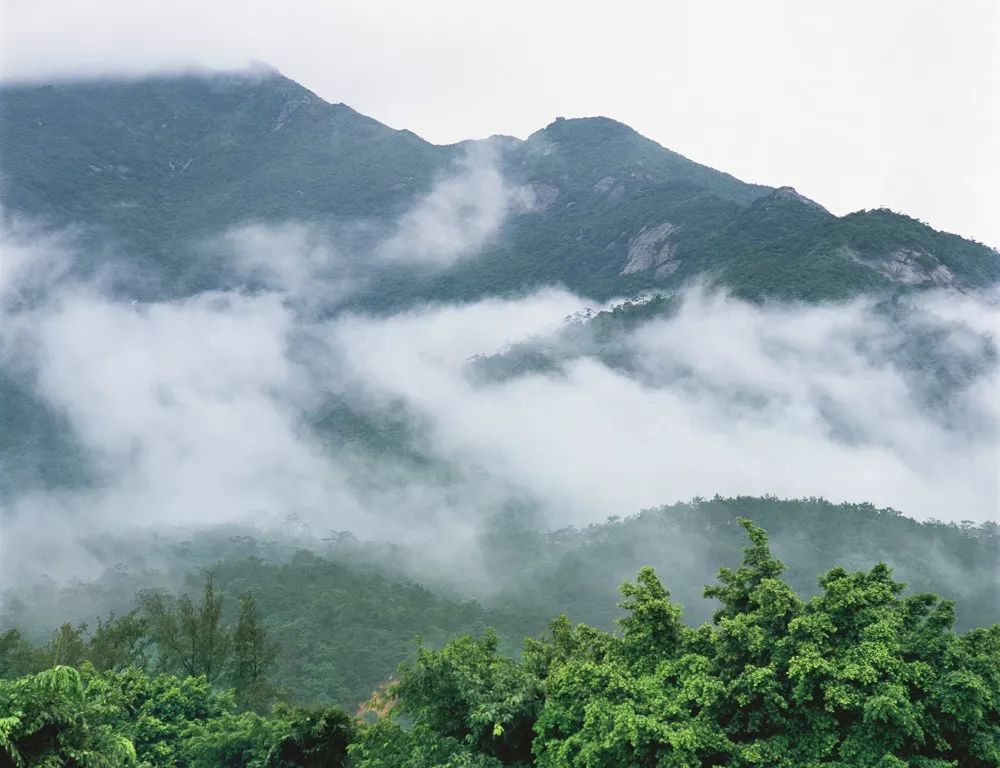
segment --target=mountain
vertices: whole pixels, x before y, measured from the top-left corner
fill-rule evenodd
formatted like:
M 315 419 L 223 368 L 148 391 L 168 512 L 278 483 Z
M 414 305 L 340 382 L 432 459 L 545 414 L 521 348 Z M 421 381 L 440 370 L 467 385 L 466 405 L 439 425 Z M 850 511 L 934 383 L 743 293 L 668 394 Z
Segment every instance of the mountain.
M 522 141 L 508 137 L 438 147 L 405 130 L 394 130 L 341 104 L 331 104 L 274 71 L 33 85 L 8 84 L 0 88 L 0 143 L 3 147 L 0 195 L 6 214 L 23 213 L 55 225 L 83 227 L 82 239 L 125 253 L 147 286 L 154 277 L 157 292 L 181 294 L 225 283 L 224 266 L 203 244 L 226 229 L 250 221 L 361 222 L 353 248 L 362 253 L 367 233 L 380 231 L 406 211 L 472 148 L 492 147 L 508 183 L 531 191 L 534 205 L 512 215 L 476 258 L 460 260 L 448 269 L 395 265 L 354 298 L 360 305 L 386 309 L 424 299 L 465 299 L 555 283 L 596 298 L 670 288 L 697 276 L 725 285 L 741 296 L 819 300 L 875 291 L 893 292 L 937 285 L 965 291 L 988 289 L 1000 282 L 1000 254 L 986 246 L 934 230 L 920 221 L 882 209 L 837 217 L 788 187 L 774 189 L 748 183 L 686 159 L 608 118 L 560 119 Z

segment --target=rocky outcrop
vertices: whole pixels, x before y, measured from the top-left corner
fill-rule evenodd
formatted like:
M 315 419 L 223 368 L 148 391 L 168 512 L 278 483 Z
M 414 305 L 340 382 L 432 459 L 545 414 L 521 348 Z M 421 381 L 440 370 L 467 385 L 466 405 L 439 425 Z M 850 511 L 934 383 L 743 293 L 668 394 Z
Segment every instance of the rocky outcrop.
M 288 98 L 283 105 L 279 113 L 274 120 L 271 127 L 272 132 L 276 132 L 282 129 L 290 120 L 293 114 L 301 107 L 312 103 L 313 99 L 311 95 L 307 94 L 303 94 L 298 96 Z
M 955 277 L 953 272 L 947 266 L 940 264 L 931 271 L 930 276 L 931 280 L 936 284 L 943 287 L 948 287 L 953 286 Z
M 594 185 L 593 192 L 606 195 L 608 200 L 612 202 L 619 202 L 625 197 L 625 187 L 615 177 L 609 176 L 605 176 Z
M 929 253 L 904 248 L 894 251 L 881 259 L 879 263 L 879 271 L 888 278 L 904 285 L 914 286 L 931 282 L 940 287 L 951 287 L 954 283 L 954 273 L 945 265 L 940 263 L 938 259 Z
M 605 176 L 596 183 L 593 188 L 594 192 L 600 193 L 602 194 L 611 191 L 617 183 L 616 178 L 611 176 Z
M 796 191 L 794 187 L 788 186 L 778 187 L 770 196 L 773 200 L 793 200 L 824 212 L 829 213 L 822 205 L 802 195 Z
M 932 285 L 943 288 L 957 288 L 955 273 L 932 254 L 926 251 L 909 248 L 900 248 L 883 255 L 871 254 L 863 255 L 852 248 L 844 246 L 837 251 L 841 256 L 874 269 L 893 282 L 907 286 L 928 286 Z
M 630 242 L 626 257 L 626 264 L 620 274 L 626 275 L 649 270 L 656 270 L 656 276 L 667 276 L 676 271 L 680 264 L 676 257 L 677 247 L 675 242 L 671 242 L 670 237 L 679 230 L 676 225 L 666 222 L 654 227 L 644 227 Z
M 559 188 L 549 183 L 538 181 L 532 181 L 529 186 L 534 199 L 533 210 L 538 211 L 544 210 L 553 204 L 560 194 Z

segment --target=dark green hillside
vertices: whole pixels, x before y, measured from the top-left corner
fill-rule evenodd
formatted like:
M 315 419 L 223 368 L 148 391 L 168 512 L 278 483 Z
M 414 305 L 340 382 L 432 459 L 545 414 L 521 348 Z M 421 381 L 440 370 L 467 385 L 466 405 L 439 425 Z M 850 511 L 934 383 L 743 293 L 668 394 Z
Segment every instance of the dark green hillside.
M 298 701 L 311 704 L 341 703 L 347 705 L 362 701 L 380 684 L 391 677 L 398 662 L 412 654 L 419 639 L 436 646 L 458 632 L 479 632 L 492 625 L 512 640 L 537 629 L 516 612 L 507 615 L 487 610 L 477 602 L 440 596 L 415 583 L 388 577 L 370 568 L 339 563 L 302 551 L 286 564 L 276 565 L 251 560 L 222 562 L 215 571 L 221 587 L 234 598 L 247 590 L 253 593 L 281 650 L 274 677 Z
M 575 199 L 587 195 L 604 195 L 612 202 L 639 191 L 677 182 L 688 182 L 721 198 L 745 205 L 771 191 L 768 187 L 746 183 L 729 175 L 692 161 L 642 136 L 626 125 L 605 117 L 559 119 L 531 135 L 515 157 L 511 169 L 525 179 L 551 179 Z
M 886 561 L 914 592 L 933 591 L 958 602 L 958 624 L 966 628 L 996 623 L 1000 617 L 1000 527 L 995 523 L 956 526 L 939 523 L 919 523 L 892 510 L 879 510 L 868 504 L 832 504 L 820 499 L 788 501 L 772 498 L 739 497 L 730 499 L 716 498 L 646 510 L 635 516 L 577 530 L 556 531 L 540 535 L 516 522 L 497 521 L 486 550 L 504 552 L 515 562 L 507 563 L 515 577 L 492 603 L 499 607 L 548 615 L 556 604 L 572 618 L 607 628 L 615 615 L 612 584 L 645 564 L 670 577 L 674 598 L 684 606 L 687 619 L 695 624 L 708 619 L 713 606 L 701 598 L 701 589 L 713 573 L 712 563 L 731 563 L 739 556 L 741 535 L 738 518 L 745 516 L 761 521 L 771 533 L 773 546 L 788 566 L 787 577 L 795 589 L 806 595 L 815 592 L 814 572 L 841 563 L 859 570 Z
M 53 225 L 82 224 L 92 247 L 109 239 L 138 275 L 119 278 L 130 291 L 169 295 L 226 284 L 231 277 L 206 240 L 242 222 L 304 221 L 335 229 L 341 249 L 362 256 L 383 226 L 406 209 L 478 141 L 436 147 L 407 131 L 393 130 L 340 104 L 330 104 L 276 72 L 261 72 L 0 87 L 0 195 L 6 212 L 41 217 Z M 777 190 L 751 184 L 686 159 L 610 118 L 557 119 L 524 141 L 507 137 L 491 139 L 508 183 L 532 189 L 535 211 L 511 214 L 497 239 L 480 254 L 443 271 L 399 267 L 377 270 L 377 279 L 355 296 L 356 303 L 378 311 L 429 299 L 467 299 L 556 283 L 599 299 L 674 286 L 703 275 L 745 296 L 817 300 L 938 285 L 970 291 L 1000 282 L 998 252 L 888 211 L 863 212 L 838 219 L 785 186 Z
M 242 221 L 310 220 L 317 217 L 376 218 L 399 214 L 417 192 L 426 190 L 433 169 L 444 161 L 444 152 L 407 131 L 395 131 L 340 104 L 329 104 L 287 78 L 265 73 L 239 75 L 165 77 L 134 81 L 103 81 L 34 87 L 4 87 L 0 92 L 1 197 L 8 209 L 42 217 L 55 224 L 82 223 L 94 229 L 94 239 L 108 237 L 128 257 L 165 276 L 164 291 L 193 279 L 195 286 L 217 284 L 220 276 L 209 272 L 215 266 L 198 264 L 194 245 Z

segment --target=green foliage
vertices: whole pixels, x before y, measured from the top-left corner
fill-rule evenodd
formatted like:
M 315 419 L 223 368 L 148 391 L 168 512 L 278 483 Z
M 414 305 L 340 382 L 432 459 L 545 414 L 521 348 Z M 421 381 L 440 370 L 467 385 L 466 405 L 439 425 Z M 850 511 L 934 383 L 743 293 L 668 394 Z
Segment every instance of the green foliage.
M 85 657 L 99 668 L 121 669 L 123 658 L 183 676 L 183 667 L 160 666 L 158 649 L 148 634 L 133 644 L 135 632 L 148 621 L 141 612 L 93 621 L 94 611 L 128 607 L 136 590 L 149 580 L 180 583 L 187 571 L 216 558 L 214 590 L 224 598 L 221 627 L 233 637 L 239 623 L 240 594 L 253 592 L 257 632 L 266 630 L 266 645 L 280 650 L 262 685 L 237 694 L 242 707 L 263 713 L 271 697 L 314 706 L 357 706 L 392 675 L 397 665 L 412 656 L 419 637 L 433 648 L 456 636 L 496 627 L 504 654 L 514 652 L 522 637 L 540 632 L 559 612 L 605 632 L 630 615 L 616 607 L 615 585 L 647 564 L 669 577 L 671 611 L 682 606 L 688 625 L 710 620 L 720 604 L 704 599 L 701 586 L 713 580 L 713 562 L 738 570 L 745 531 L 738 520 L 747 516 L 769 530 L 771 545 L 788 567 L 782 574 L 794 591 L 807 598 L 819 592 L 814 573 L 842 564 L 851 570 L 868 570 L 882 560 L 916 593 L 935 592 L 955 603 L 956 625 L 963 630 L 1000 622 L 1000 529 L 995 525 L 922 523 L 870 505 L 834 504 L 819 499 L 789 500 L 743 497 L 676 504 L 581 529 L 539 530 L 529 507 L 513 507 L 486 526 L 476 547 L 478 581 L 487 586 L 478 603 L 457 596 L 473 588 L 466 562 L 456 562 L 455 571 L 425 569 L 421 551 L 404 546 L 364 543 L 342 533 L 317 544 L 325 554 L 293 553 L 274 543 L 206 534 L 194 544 L 156 550 L 156 560 L 169 564 L 169 575 L 115 571 L 97 583 L 21 594 L 23 629 L 36 642 L 50 618 L 82 605 L 69 619 L 95 627 Z M 0 635 L 0 676 L 12 677 L 39 671 L 50 664 L 44 650 L 12 629 Z M 216 685 L 244 689 L 236 668 L 235 641 Z M 648 610 L 666 611 L 667 600 L 647 593 Z M 250 670 L 256 662 L 259 644 L 248 643 Z M 192 591 L 205 585 L 200 572 L 189 581 Z M 111 635 L 125 638 L 117 649 L 107 646 Z M 177 602 L 164 593 L 162 603 L 170 608 Z M 117 631 L 101 633 L 105 623 Z M 666 627 L 674 620 L 664 613 Z
M 416 725 L 440 734 L 474 752 L 492 757 L 506 764 L 525 762 L 530 758 L 531 724 L 540 701 L 540 692 L 534 679 L 512 660 L 498 653 L 499 637 L 488 631 L 480 641 L 467 636 L 452 641 L 439 651 L 420 648 L 415 662 L 402 665 L 399 671 L 399 680 L 389 688 L 389 694 L 397 700 L 396 711 Z
M 519 623 L 504 614 L 489 612 L 478 603 L 437 594 L 401 576 L 393 578 L 364 565 L 353 566 L 301 551 L 286 563 L 266 563 L 252 558 L 221 562 L 216 569 L 218 581 L 233 592 L 252 591 L 271 637 L 280 650 L 272 675 L 278 685 L 299 703 L 320 706 L 335 704 L 353 706 L 367 699 L 374 689 L 390 677 L 398 664 L 412 655 L 420 637 L 430 644 L 440 644 L 456 634 L 481 630 L 489 624 L 503 628 L 504 637 L 522 636 L 536 629 L 528 623 Z
M 490 765 L 528 764 L 550 768 L 770 767 L 774 768 L 904 766 L 915 768 L 982 768 L 998 765 L 1000 750 L 1000 626 L 954 634 L 952 604 L 925 593 L 902 597 L 903 587 L 883 563 L 857 573 L 834 567 L 819 579 L 820 593 L 805 602 L 780 578 L 785 566 L 772 556 L 764 529 L 741 519 L 750 542 L 737 569 L 723 568 L 706 593 L 722 603 L 712 622 L 694 630 L 680 623 L 680 612 L 651 569 L 642 569 L 636 582 L 622 585 L 624 616 L 618 635 L 570 625 L 564 616 L 553 623 L 545 636 L 526 645 L 523 661 L 496 675 L 495 639 L 459 638 L 438 651 L 423 651 L 416 664 L 404 665 L 392 690 L 396 702 L 388 717 L 366 727 L 353 751 L 365 766 L 453 764 Z M 532 757 L 498 753 L 477 716 L 510 690 L 535 691 L 505 711 L 533 724 Z M 406 764 L 405 754 L 431 757 Z M 505 734 L 502 721 L 493 735 Z
M 817 594 L 803 600 L 782 577 L 786 566 L 772 555 L 765 530 L 744 518 L 737 522 L 749 541 L 736 568 L 723 567 L 704 594 L 719 603 L 711 622 L 695 628 L 682 622 L 681 611 L 652 568 L 641 568 L 635 581 L 622 584 L 618 631 L 611 632 L 557 618 L 541 636 L 526 641 L 520 660 L 504 654 L 496 632 L 459 636 L 438 649 L 423 646 L 353 718 L 340 709 L 308 710 L 282 704 L 265 714 L 240 709 L 234 692 L 217 690 L 206 677 L 151 676 L 135 667 L 114 671 L 58 666 L 35 675 L 0 681 L 0 767 L 48 765 L 222 768 L 501 768 L 505 766 L 552 768 L 753 768 L 871 768 L 988 768 L 1000 762 L 1000 624 L 956 634 L 953 604 L 929 593 L 908 594 L 885 563 L 856 571 L 836 566 L 819 577 Z M 268 650 L 254 600 L 244 597 L 234 634 L 248 659 Z M 75 648 L 78 629 L 66 624 L 55 636 Z M 210 580 L 202 603 L 215 607 L 217 598 Z M 7 632 L 5 642 L 13 648 L 19 639 Z
M 205 241 L 245 221 L 277 222 L 365 220 L 367 233 L 377 232 L 402 213 L 467 151 L 469 143 L 437 147 L 406 131 L 395 131 L 340 104 L 329 104 L 276 72 L 243 75 L 161 77 L 130 81 L 3 87 L 0 138 L 5 154 L 0 193 L 9 209 L 34 215 L 58 225 L 87 223 L 90 243 L 110 237 L 145 280 L 133 290 L 169 296 L 229 284 L 234 278 L 220 253 Z M 547 190 L 543 209 L 510 217 L 500 237 L 478 257 L 437 272 L 395 265 L 354 298 L 358 305 L 383 310 L 429 300 L 464 300 L 556 284 L 601 300 L 679 284 L 698 276 L 717 281 L 742 296 L 823 300 L 899 288 L 880 272 L 882 260 L 903 248 L 917 254 L 922 267 L 946 266 L 964 288 L 985 287 L 1000 280 L 1000 259 L 993 250 L 887 211 L 869 211 L 838 218 L 787 188 L 773 189 L 751 184 L 686 159 L 613 120 L 599 117 L 556 121 L 523 142 L 498 137 L 493 143 L 508 182 Z M 672 222 L 680 268 L 669 276 L 651 270 L 622 275 L 630 245 L 642 228 Z M 13 420 L 55 435 L 55 423 L 35 423 L 27 409 Z M 350 247 L 371 247 L 362 237 Z
M 885 561 L 916 592 L 937 592 L 956 604 L 957 625 L 964 629 L 1000 622 L 1000 528 L 994 522 L 980 525 L 914 521 L 891 509 L 880 509 L 868 504 L 834 504 L 819 498 L 788 500 L 767 496 L 702 499 L 645 510 L 635 515 L 577 529 L 524 532 L 515 521 L 497 520 L 488 548 L 508 552 L 505 568 L 507 579 L 497 579 L 502 589 L 488 604 L 493 609 L 518 613 L 541 628 L 548 617 L 565 611 L 574 620 L 610 630 L 620 614 L 615 609 L 614 585 L 647 564 L 670 576 L 671 593 L 691 624 L 709 620 L 717 608 L 702 596 L 702 586 L 713 580 L 713 564 L 739 564 L 744 534 L 739 518 L 750 518 L 769 532 L 772 545 L 786 564 L 785 576 L 795 592 L 807 596 L 817 593 L 815 573 L 842 564 L 857 571 Z M 506 538 L 519 543 L 517 547 L 505 545 Z
M 57 629 L 49 643 L 42 651 L 42 665 L 46 667 L 65 666 L 79 666 L 87 657 L 87 644 L 85 638 L 87 628 L 86 624 L 74 625 L 67 622 L 63 624 Z
M 206 729 L 211 733 L 219 730 L 212 722 L 232 716 L 235 708 L 231 693 L 215 693 L 205 677 L 177 677 L 166 674 L 151 676 L 140 670 L 132 668 L 120 673 L 93 673 L 87 676 L 87 692 L 91 697 L 106 702 L 109 720 L 118 732 L 127 736 L 133 744 L 142 764 L 157 768 L 184 764 L 184 760 L 193 750 L 200 754 L 208 748 Z
M 113 612 L 106 620 L 98 619 L 96 628 L 90 640 L 87 656 L 97 669 L 120 672 L 129 667 L 145 667 L 147 663 L 147 651 L 153 642 L 147 631 L 147 620 L 136 610 L 117 617 Z
M 118 672 L 99 672 L 87 663 L 82 670 L 58 666 L 32 676 L 0 682 L 0 767 L 21 768 L 64 765 L 80 768 L 263 768 L 340 768 L 345 765 L 347 746 L 354 733 L 353 719 L 341 710 L 312 711 L 278 705 L 268 717 L 251 712 L 238 712 L 232 693 L 215 691 L 204 677 L 180 678 L 165 674 L 150 676 L 134 667 Z
M 232 640 L 231 633 L 222 620 L 223 595 L 216 593 L 214 575 L 210 572 L 206 578 L 201 601 L 197 606 L 187 594 L 173 601 L 159 592 L 140 595 L 141 610 L 148 624 L 150 635 L 158 650 L 157 664 L 160 669 L 179 672 L 191 676 L 204 676 L 211 682 L 218 680 L 226 671 Z
M 130 740 L 106 721 L 108 707 L 99 699 L 89 696 L 78 670 L 69 667 L 57 666 L 32 676 L 11 680 L 0 680 L 0 766 L 32 767 L 70 765 L 82 768 L 121 768 L 136 764 L 136 753 Z
M 279 706 L 275 708 L 275 719 L 280 722 L 265 760 L 265 768 L 340 768 L 348 764 L 348 747 L 355 738 L 356 731 L 355 722 L 347 713 L 337 708 L 327 708 L 315 711 L 299 708 Z
M 26 640 L 18 629 L 12 628 L 0 634 L 0 678 L 13 678 L 28 674 L 34 670 L 38 660 L 35 648 Z
M 278 656 L 278 647 L 268 640 L 267 633 L 261 623 L 256 602 L 252 594 L 248 592 L 241 595 L 239 619 L 231 637 L 232 657 L 228 679 L 237 693 L 237 702 L 241 709 L 260 710 L 272 698 L 273 689 L 268 676 Z

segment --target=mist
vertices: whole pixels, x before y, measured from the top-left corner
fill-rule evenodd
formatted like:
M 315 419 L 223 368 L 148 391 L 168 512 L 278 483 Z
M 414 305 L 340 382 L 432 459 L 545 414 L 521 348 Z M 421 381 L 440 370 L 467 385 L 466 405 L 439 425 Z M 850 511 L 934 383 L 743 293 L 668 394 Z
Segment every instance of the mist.
M 1000 517 L 1000 378 L 994 337 L 1000 318 L 996 305 L 974 297 L 922 293 L 901 315 L 873 299 L 826 305 L 749 304 L 698 284 L 673 297 L 672 312 L 629 325 L 602 342 L 587 317 L 618 304 L 599 305 L 556 286 L 521 296 L 418 306 L 379 317 L 353 309 L 350 296 L 397 262 L 438 270 L 475 255 L 500 235 L 505 218 L 531 208 L 531 194 L 507 186 L 491 153 L 475 150 L 364 253 L 343 245 L 327 222 L 251 222 L 213 237 L 242 283 L 171 300 L 138 301 L 106 288 L 99 277 L 79 278 L 71 267 L 82 256 L 73 232 L 53 232 L 6 214 L 0 254 L 0 366 L 27 398 L 57 421 L 78 457 L 78 475 L 47 483 L 15 477 L 0 497 L 0 580 L 9 585 L 43 575 L 56 578 L 95 576 L 109 565 L 92 542 L 103 537 L 236 524 L 288 535 L 291 522 L 317 535 L 348 530 L 371 540 L 423 541 L 428 558 L 447 559 L 474 541 L 482 525 L 510 503 L 530 504 L 545 527 L 582 525 L 693 497 L 744 494 L 871 502 L 919 519 L 987 521 Z M 545 366 L 515 363 L 526 349 L 545 354 Z

